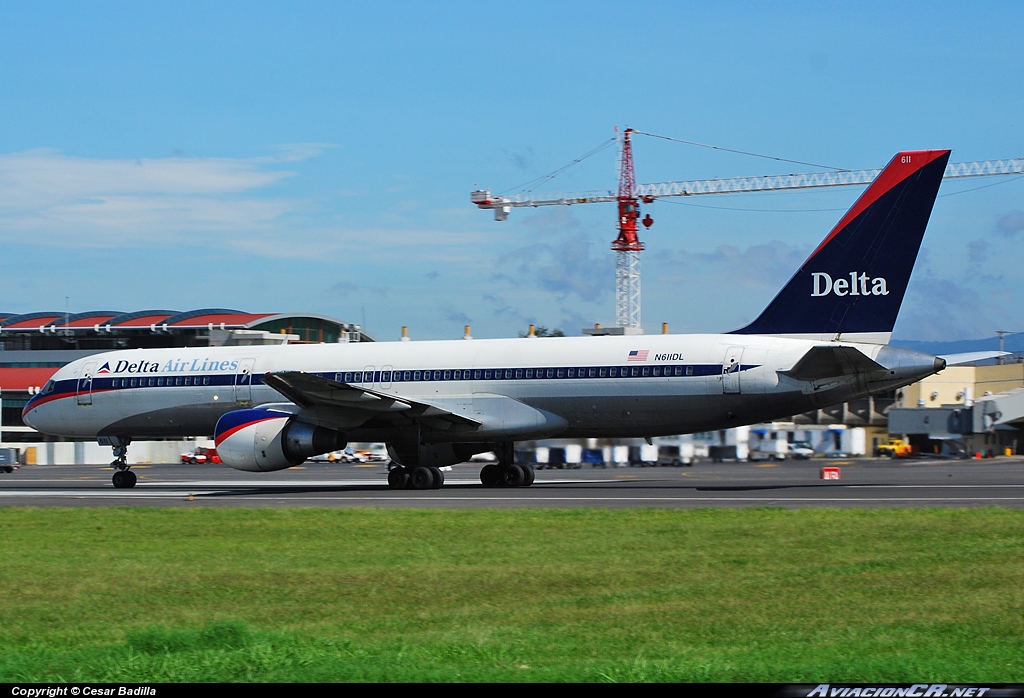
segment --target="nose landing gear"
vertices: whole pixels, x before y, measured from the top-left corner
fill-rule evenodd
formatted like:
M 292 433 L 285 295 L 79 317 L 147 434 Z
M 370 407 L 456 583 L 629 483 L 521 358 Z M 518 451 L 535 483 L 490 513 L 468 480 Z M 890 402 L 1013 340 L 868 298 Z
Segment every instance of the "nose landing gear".
M 114 460 L 110 463 L 115 469 L 112 479 L 112 483 L 115 488 L 133 488 L 137 483 L 137 476 L 129 468 L 127 461 L 127 449 L 131 441 L 130 437 L 116 437 L 110 436 L 100 440 L 101 445 L 110 445 L 113 450 Z

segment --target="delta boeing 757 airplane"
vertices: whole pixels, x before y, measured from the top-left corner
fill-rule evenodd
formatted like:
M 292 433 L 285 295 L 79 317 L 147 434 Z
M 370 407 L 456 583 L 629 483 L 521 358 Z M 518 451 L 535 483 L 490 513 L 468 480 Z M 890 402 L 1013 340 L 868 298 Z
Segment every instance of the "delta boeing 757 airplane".
M 777 419 L 904 386 L 944 369 L 947 360 L 888 345 L 950 152 L 949 150 L 900 152 L 841 219 L 759 317 L 746 327 L 724 334 L 507 339 L 112 351 L 81 359 L 62 368 L 24 408 L 24 421 L 40 432 L 72 438 L 95 438 L 114 447 L 114 487 L 133 487 L 137 482 L 125 459 L 130 440 L 212 435 L 224 464 L 245 471 L 275 471 L 300 464 L 309 457 L 343 448 L 348 441 L 386 442 L 395 467 L 387 475 L 391 487 L 440 488 L 444 478 L 438 467 L 464 462 L 476 453 L 495 450 L 499 461 L 481 470 L 484 485 L 525 486 L 533 483 L 533 468 L 513 463 L 513 441 L 557 437 L 647 437 L 707 431 Z

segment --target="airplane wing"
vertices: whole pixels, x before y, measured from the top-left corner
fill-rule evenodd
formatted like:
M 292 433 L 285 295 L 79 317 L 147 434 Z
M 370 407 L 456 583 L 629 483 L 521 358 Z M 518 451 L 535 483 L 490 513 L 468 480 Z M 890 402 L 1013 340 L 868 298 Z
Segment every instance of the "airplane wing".
M 874 361 L 855 348 L 847 346 L 815 346 L 810 349 L 794 366 L 783 374 L 800 381 L 812 381 L 829 378 L 839 378 L 852 375 L 886 370 L 883 366 Z
M 290 371 L 265 374 L 264 382 L 303 409 L 303 412 L 316 417 L 315 421 L 340 428 L 352 428 L 373 420 L 384 425 L 396 425 L 422 422 L 434 428 L 441 427 L 447 429 L 453 426 L 478 427 L 481 422 L 431 404 L 385 393 L 325 378 L 314 374 Z

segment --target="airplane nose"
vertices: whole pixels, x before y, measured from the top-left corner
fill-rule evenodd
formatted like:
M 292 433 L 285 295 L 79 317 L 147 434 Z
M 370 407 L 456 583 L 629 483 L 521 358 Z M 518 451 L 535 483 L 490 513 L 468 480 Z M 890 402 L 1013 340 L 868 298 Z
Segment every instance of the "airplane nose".
M 23 423 L 38 431 L 37 425 L 36 425 L 32 416 L 30 416 L 37 403 L 37 397 L 33 396 L 25 405 L 22 412 L 22 419 Z

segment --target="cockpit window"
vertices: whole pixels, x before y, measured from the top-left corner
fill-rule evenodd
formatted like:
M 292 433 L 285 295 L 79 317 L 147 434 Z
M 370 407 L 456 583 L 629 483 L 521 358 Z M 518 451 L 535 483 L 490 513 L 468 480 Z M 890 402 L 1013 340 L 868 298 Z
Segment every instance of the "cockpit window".
M 50 378 L 45 385 L 42 392 L 45 394 L 47 394 L 53 391 L 55 385 L 54 381 Z

